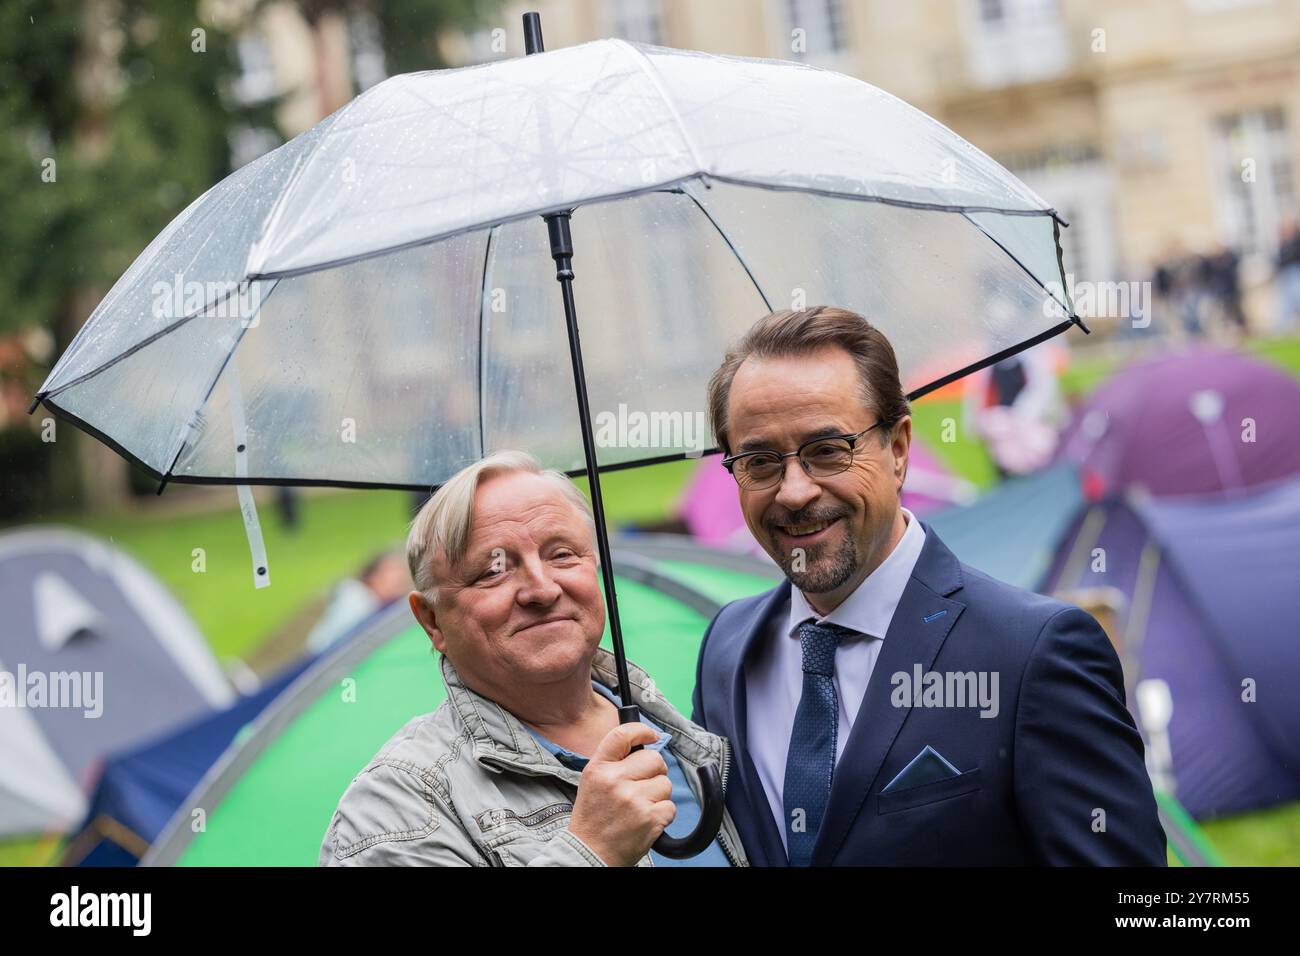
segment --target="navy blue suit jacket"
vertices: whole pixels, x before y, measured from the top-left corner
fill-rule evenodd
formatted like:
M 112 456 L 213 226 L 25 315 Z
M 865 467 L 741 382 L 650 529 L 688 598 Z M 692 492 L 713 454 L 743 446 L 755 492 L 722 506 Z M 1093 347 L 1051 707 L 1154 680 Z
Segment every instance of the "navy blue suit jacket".
M 1002 583 L 958 561 L 933 531 L 926 526 L 925 544 L 890 625 L 849 738 L 835 770 L 829 802 L 813 853 L 812 865 L 1166 865 L 1165 839 L 1144 761 L 1142 740 L 1126 707 L 1120 662 L 1099 623 L 1079 608 Z M 701 646 L 693 704 L 693 721 L 730 740 L 734 749 L 725 800 L 754 865 L 788 865 L 779 830 L 747 749 L 744 662 L 772 632 L 773 616 L 788 613 L 789 580 L 771 591 L 726 605 L 712 621 Z M 915 676 L 918 664 L 922 673 L 998 673 L 998 715 L 982 718 L 980 707 L 898 705 L 907 685 L 893 675 Z M 960 771 L 959 776 L 884 793 L 880 792 L 925 747 L 930 745 Z

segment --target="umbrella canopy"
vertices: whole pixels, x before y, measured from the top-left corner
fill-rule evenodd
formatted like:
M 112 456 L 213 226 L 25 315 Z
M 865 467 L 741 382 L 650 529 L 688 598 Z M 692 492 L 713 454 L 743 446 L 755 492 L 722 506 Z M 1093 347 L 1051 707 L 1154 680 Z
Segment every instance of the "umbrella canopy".
M 1231 351 L 1198 346 L 1135 364 L 1108 379 L 1079 408 L 1061 440 L 1058 459 L 1075 463 L 1085 474 L 1093 495 L 1140 486 L 1156 496 L 1243 491 L 1300 473 L 1300 382 L 1270 363 Z
M 931 118 L 868 83 L 798 63 L 716 56 L 606 40 L 485 66 L 398 76 L 380 84 L 294 140 L 234 173 L 195 201 L 147 248 L 101 303 L 43 385 L 37 398 L 161 477 L 174 481 L 361 485 L 428 489 L 493 448 L 524 447 L 564 471 L 584 467 L 562 311 L 542 213 L 573 210 L 575 291 L 602 467 L 677 457 L 711 445 L 703 426 L 705 383 L 727 344 L 768 309 L 827 301 L 861 312 L 890 336 L 912 395 L 1069 326 L 1054 210 L 998 164 Z M 622 413 L 678 417 L 623 427 Z

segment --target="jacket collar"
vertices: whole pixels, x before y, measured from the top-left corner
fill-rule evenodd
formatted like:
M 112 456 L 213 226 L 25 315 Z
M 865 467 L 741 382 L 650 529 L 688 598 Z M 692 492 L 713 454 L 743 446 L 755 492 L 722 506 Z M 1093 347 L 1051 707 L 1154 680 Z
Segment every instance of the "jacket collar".
M 440 654 L 439 660 L 449 703 L 470 741 L 476 761 L 494 769 L 506 767 L 526 773 L 558 776 L 576 785 L 581 773 L 564 765 L 542 747 L 521 721 L 502 706 L 466 686 L 447 657 Z M 629 661 L 628 672 L 635 702 L 646 715 L 671 735 L 673 751 L 682 762 L 696 767 L 706 762 L 721 762 L 723 745 L 720 738 L 697 727 L 681 716 L 663 696 L 645 670 Z M 617 695 L 617 678 L 613 655 L 603 648 L 597 648 L 591 667 L 592 679 Z

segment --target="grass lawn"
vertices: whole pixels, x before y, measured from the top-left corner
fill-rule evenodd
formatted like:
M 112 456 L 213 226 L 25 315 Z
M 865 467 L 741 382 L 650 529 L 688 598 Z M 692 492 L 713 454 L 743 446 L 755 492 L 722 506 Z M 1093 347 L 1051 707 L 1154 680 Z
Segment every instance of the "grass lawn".
M 1300 866 L 1300 802 L 1293 802 L 1246 814 L 1208 822 L 1201 828 L 1227 866 Z
M 1088 356 L 1073 358 L 1069 366 L 1060 377 L 1061 388 L 1066 397 L 1075 398 L 1085 396 L 1115 371 L 1123 363 L 1107 355 L 1096 354 Z M 1245 343 L 1245 351 L 1281 367 L 1300 378 L 1300 338 L 1254 339 Z
M 923 398 L 912 404 L 913 435 L 924 443 L 925 447 L 955 474 L 983 488 L 996 483 L 997 471 L 982 441 L 962 430 L 962 404 L 960 400 Z
M 145 513 L 111 517 L 91 517 L 75 522 L 79 527 L 115 542 L 155 573 L 187 607 L 219 657 L 244 656 L 334 581 L 358 569 L 377 550 L 403 544 L 410 496 L 402 493 L 349 491 L 302 497 L 299 528 L 291 533 L 282 528 L 271 505 L 258 507 L 266 543 L 271 586 L 255 590 L 250 552 L 235 502 L 235 490 L 230 489 L 231 508 L 218 511 L 158 517 Z M 195 570 L 194 550 L 202 548 L 205 570 Z

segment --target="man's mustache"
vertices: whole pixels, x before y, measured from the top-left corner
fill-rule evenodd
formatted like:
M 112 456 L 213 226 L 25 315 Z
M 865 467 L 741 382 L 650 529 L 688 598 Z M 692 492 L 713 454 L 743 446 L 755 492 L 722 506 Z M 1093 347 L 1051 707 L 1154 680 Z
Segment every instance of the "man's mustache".
M 770 531 L 776 531 L 781 526 L 800 526 L 822 522 L 830 522 L 848 515 L 848 511 L 841 509 L 802 509 L 794 513 L 781 512 L 776 514 L 769 513 L 764 519 L 764 527 Z

